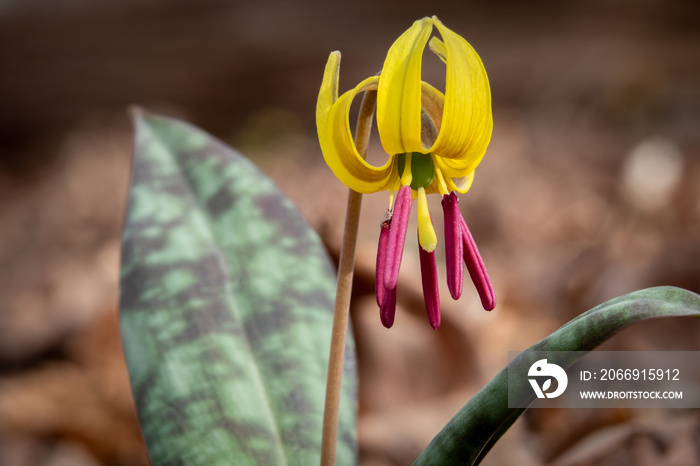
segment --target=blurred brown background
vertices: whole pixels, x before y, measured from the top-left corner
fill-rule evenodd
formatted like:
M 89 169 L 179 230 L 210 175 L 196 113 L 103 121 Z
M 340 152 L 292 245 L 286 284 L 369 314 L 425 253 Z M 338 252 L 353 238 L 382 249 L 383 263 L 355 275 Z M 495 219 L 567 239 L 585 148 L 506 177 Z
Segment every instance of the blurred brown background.
M 492 313 L 483 312 L 471 284 L 456 304 L 443 289 L 443 326 L 433 333 L 423 313 L 415 240 L 410 233 L 401 274 L 397 323 L 389 332 L 380 325 L 372 289 L 378 224 L 388 202 L 386 193 L 365 196 L 353 313 L 360 365 L 360 457 L 362 465 L 409 465 L 453 413 L 507 362 L 507 351 L 523 350 L 581 312 L 616 295 L 655 285 L 677 285 L 700 293 L 700 4 L 695 0 L 393 2 L 253 1 L 0 0 L 0 466 L 147 465 L 132 407 L 117 329 L 119 236 L 127 189 L 132 135 L 125 108 L 132 103 L 189 120 L 237 147 L 270 174 L 318 229 L 332 254 L 338 254 L 346 192 L 324 164 L 315 138 L 314 106 L 328 52 L 342 50 L 341 91 L 379 71 L 388 46 L 417 18 L 434 13 L 476 47 L 491 79 L 495 127 L 492 142 L 470 193 L 462 197 L 462 209 L 483 254 L 500 302 Z M 531 410 L 488 455 L 487 465 L 700 465 L 700 415 L 697 410 Z M 616 350 L 700 350 L 700 319 L 673 319 L 632 326 L 604 346 Z M 426 80 L 441 80 L 439 68 L 424 71 Z M 434 214 L 441 217 L 438 199 L 431 200 Z

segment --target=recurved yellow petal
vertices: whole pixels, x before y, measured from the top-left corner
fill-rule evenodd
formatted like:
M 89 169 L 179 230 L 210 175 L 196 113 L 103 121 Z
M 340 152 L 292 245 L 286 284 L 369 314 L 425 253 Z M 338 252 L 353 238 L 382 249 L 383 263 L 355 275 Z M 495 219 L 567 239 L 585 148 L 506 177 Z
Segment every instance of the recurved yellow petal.
M 441 127 L 438 137 L 430 151 L 448 160 L 451 170 L 470 171 L 478 165 L 489 143 L 492 131 L 491 97 L 489 84 L 485 69 L 478 55 L 468 42 L 445 26 L 434 16 L 433 20 L 444 41 L 436 39 L 431 40 L 430 47 L 446 64 L 446 85 Z
M 444 105 L 444 95 L 438 90 L 431 85 L 425 82 L 421 82 L 421 101 L 422 109 L 432 120 L 439 132 L 442 124 L 442 117 Z
M 395 41 L 389 50 L 379 78 L 377 101 L 377 125 L 384 150 L 391 155 L 416 151 L 421 151 L 420 117 L 421 107 L 421 72 L 422 54 L 432 30 L 433 19 L 427 17 L 417 21 Z
M 317 128 L 325 127 L 332 107 L 338 97 L 338 84 L 341 55 L 339 51 L 335 51 L 330 54 L 325 68 L 322 82 L 317 101 L 316 118 Z
M 439 171 L 441 176 L 444 180 L 448 191 L 457 191 L 461 193 L 467 192 L 471 187 L 474 177 L 475 172 L 473 167 L 460 170 L 452 168 L 448 164 L 455 161 L 437 156 L 433 158 L 436 168 L 436 172 Z M 437 192 L 438 185 L 435 185 L 436 191 L 429 191 L 432 192 Z
M 339 52 L 333 52 L 329 57 L 317 103 L 316 121 L 320 145 L 326 162 L 338 179 L 353 190 L 363 193 L 371 193 L 392 187 L 392 172 L 397 172 L 392 156 L 383 167 L 372 166 L 363 159 L 357 149 L 353 140 L 349 120 L 349 110 L 354 97 L 359 93 L 370 90 L 376 90 L 378 77 L 370 77 L 362 82 L 352 90 L 345 93 L 337 98 L 337 87 L 340 58 Z M 393 178 L 398 178 L 397 174 L 393 173 Z
M 475 176 L 475 171 L 471 171 L 470 173 L 462 177 L 456 178 L 452 178 L 448 177 L 447 181 L 448 189 L 462 193 L 466 193 L 471 187 Z

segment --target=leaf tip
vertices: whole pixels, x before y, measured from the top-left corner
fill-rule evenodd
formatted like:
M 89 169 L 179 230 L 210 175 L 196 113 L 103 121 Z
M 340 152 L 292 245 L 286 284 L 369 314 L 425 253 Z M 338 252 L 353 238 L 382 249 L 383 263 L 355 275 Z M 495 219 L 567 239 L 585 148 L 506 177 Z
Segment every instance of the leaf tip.
M 143 115 L 147 113 L 145 109 L 141 106 L 136 104 L 131 104 L 133 105 L 129 105 L 127 109 L 127 113 L 132 120 L 132 121 L 136 122 L 141 119 Z

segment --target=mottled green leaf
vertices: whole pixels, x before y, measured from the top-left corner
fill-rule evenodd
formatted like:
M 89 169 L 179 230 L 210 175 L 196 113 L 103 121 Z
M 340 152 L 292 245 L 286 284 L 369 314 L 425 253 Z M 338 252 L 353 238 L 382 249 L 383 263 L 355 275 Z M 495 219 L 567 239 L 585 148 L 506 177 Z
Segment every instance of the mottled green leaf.
M 137 113 L 135 151 L 129 207 L 123 234 L 121 290 L 121 330 L 134 398 L 153 465 L 309 465 L 319 463 L 325 386 L 336 275 L 318 237 L 280 191 L 249 161 L 199 129 L 173 119 Z M 338 464 L 356 463 L 355 413 L 356 409 L 354 347 L 349 339 L 340 418 Z
M 611 300 L 592 309 L 574 319 L 546 338 L 524 352 L 509 364 L 518 364 L 533 351 L 590 351 L 625 327 L 640 321 L 660 317 L 700 315 L 700 296 L 687 290 L 671 287 L 657 287 L 634 292 Z M 414 465 L 471 465 L 478 464 L 494 444 L 518 418 L 525 409 L 508 408 L 508 387 L 507 368 L 504 368 L 462 408 L 432 441 L 416 461 Z M 531 390 L 529 384 L 522 384 L 523 390 Z M 575 359 L 567 362 L 573 364 Z

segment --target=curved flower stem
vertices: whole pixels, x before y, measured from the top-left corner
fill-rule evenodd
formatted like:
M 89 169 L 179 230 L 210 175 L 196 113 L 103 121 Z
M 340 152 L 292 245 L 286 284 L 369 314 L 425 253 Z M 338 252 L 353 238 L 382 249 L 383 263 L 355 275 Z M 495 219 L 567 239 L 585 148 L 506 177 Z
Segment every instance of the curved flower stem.
M 343 239 L 340 252 L 334 317 L 332 330 L 322 434 L 321 461 L 321 466 L 333 466 L 335 462 L 340 399 L 343 368 L 345 356 L 346 337 L 348 329 L 350 305 L 358 229 L 362 198 L 362 194 L 349 189 Z M 363 98 L 356 127 L 355 142 L 361 157 L 366 158 L 376 99 L 376 91 L 367 91 Z

